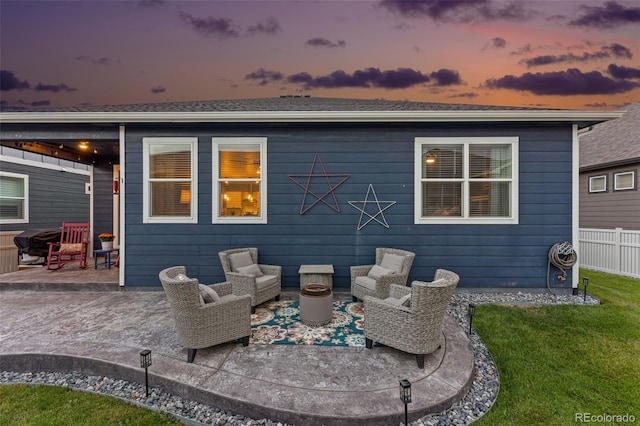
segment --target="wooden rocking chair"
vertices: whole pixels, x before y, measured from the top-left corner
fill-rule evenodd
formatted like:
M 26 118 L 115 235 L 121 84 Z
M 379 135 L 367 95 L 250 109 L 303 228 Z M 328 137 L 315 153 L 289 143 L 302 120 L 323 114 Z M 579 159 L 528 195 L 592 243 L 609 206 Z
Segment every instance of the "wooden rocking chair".
M 72 223 L 62 222 L 60 242 L 54 243 L 48 242 L 49 248 L 47 260 L 47 269 L 52 270 L 60 269 L 65 264 L 70 261 L 79 260 L 79 267 L 83 269 L 87 267 L 87 256 L 90 228 L 89 223 Z

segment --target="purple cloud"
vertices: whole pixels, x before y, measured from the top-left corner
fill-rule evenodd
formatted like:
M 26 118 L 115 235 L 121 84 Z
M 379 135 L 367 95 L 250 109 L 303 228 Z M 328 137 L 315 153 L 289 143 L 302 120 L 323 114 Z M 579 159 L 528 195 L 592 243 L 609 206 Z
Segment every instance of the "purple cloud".
M 256 80 L 260 86 L 264 86 L 272 82 L 281 81 L 284 77 L 283 73 L 276 71 L 266 70 L 263 68 L 259 68 L 259 69 L 249 74 L 245 75 L 245 79 L 250 80 Z
M 36 107 L 44 106 L 48 106 L 52 103 L 48 100 L 42 100 L 40 101 L 35 101 L 30 103 L 30 105 Z
M 313 77 L 309 74 L 305 72 L 287 76 L 287 83 L 303 84 L 305 89 L 320 88 L 341 88 L 350 87 L 369 88 L 402 89 L 429 82 L 431 79 L 429 76 L 408 68 L 399 68 L 395 70 L 382 71 L 375 67 L 371 67 L 363 70 L 357 70 L 351 74 L 347 73 L 341 69 L 324 76 L 319 76 Z
M 239 38 L 241 30 L 240 27 L 228 18 L 216 18 L 210 17 L 205 19 L 195 17 L 178 9 L 178 16 L 185 22 L 195 31 L 199 34 L 204 37 L 212 36 L 221 39 Z
M 525 10 L 523 4 L 519 2 L 495 3 L 490 0 L 417 0 L 413 1 L 399 0 L 381 0 L 378 4 L 389 11 L 407 18 L 428 18 L 434 21 L 471 23 L 481 21 L 507 20 L 512 21 L 523 21 L 532 18 L 536 13 L 530 10 Z
M 436 80 L 438 86 L 446 86 L 462 84 L 460 77 L 458 72 L 454 70 L 441 69 L 437 71 L 430 74 L 431 77 Z
M 27 80 L 21 81 L 17 78 L 13 72 L 6 70 L 0 70 L 0 91 L 22 90 L 29 89 L 30 85 Z
M 308 40 L 305 45 L 313 47 L 324 47 L 331 48 L 342 47 L 342 48 L 346 47 L 346 42 L 343 40 L 338 40 L 337 42 L 333 42 L 325 38 L 317 37 Z
M 537 73 L 526 73 L 520 76 L 508 75 L 501 78 L 485 80 L 484 86 L 493 89 L 506 89 L 530 92 L 537 95 L 557 95 L 561 96 L 582 95 L 611 94 L 625 93 L 639 87 L 640 84 L 622 80 L 614 80 L 604 76 L 599 72 L 595 71 L 584 73 L 574 68 L 559 72 Z
M 472 92 L 463 92 L 465 93 L 461 93 L 449 96 L 448 98 L 465 98 L 469 99 L 474 98 L 480 96 L 476 93 Z
M 583 27 L 588 27 L 604 29 L 608 29 L 627 24 L 636 24 L 640 23 L 640 7 L 626 7 L 617 3 L 616 1 L 608 1 L 604 7 L 598 6 L 588 6 L 584 5 L 579 8 L 583 11 L 583 15 L 574 20 L 570 21 L 568 25 Z
M 145 8 L 157 8 L 161 7 L 165 4 L 165 0 L 140 0 L 138 3 L 139 6 Z
M 70 92 L 77 91 L 77 88 L 70 87 L 65 84 L 56 84 L 58 85 L 46 84 L 38 83 L 38 85 L 33 89 L 36 91 L 48 91 L 56 93 L 63 92 Z
M 150 89 L 150 92 L 154 94 L 165 93 L 166 91 L 167 90 L 163 87 L 161 86 L 157 86 Z
M 276 18 L 270 17 L 258 23 L 247 28 L 247 33 L 251 35 L 262 33 L 272 35 L 282 32 L 282 28 Z
M 612 57 L 626 59 L 631 59 L 633 55 L 630 49 L 620 44 L 614 43 L 615 44 L 603 46 L 600 51 L 592 53 L 585 52 L 580 55 L 576 55 L 572 53 L 559 55 L 542 55 L 522 60 L 518 63 L 526 65 L 529 68 L 544 65 L 562 63 L 566 63 L 585 62 L 595 60 L 608 59 Z
M 619 66 L 611 63 L 608 67 L 609 74 L 615 78 L 620 79 L 640 79 L 640 68 L 632 68 L 623 66 Z
M 89 63 L 106 66 L 111 65 L 111 62 L 109 58 L 103 57 L 97 59 L 91 57 L 87 55 L 81 55 L 77 57 L 76 56 L 76 60 Z

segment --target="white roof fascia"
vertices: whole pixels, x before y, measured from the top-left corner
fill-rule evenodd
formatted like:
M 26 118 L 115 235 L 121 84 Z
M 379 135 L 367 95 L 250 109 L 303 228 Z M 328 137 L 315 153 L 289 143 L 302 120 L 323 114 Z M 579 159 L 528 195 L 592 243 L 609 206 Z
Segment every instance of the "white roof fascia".
M 554 121 L 577 122 L 596 122 L 612 120 L 621 117 L 625 112 L 610 112 L 567 110 L 494 110 L 470 111 L 297 111 L 182 112 L 10 112 L 0 113 L 0 123 L 141 123 L 172 122 L 176 123 L 227 122 L 467 122 L 471 121 L 482 122 L 512 121 L 525 122 Z

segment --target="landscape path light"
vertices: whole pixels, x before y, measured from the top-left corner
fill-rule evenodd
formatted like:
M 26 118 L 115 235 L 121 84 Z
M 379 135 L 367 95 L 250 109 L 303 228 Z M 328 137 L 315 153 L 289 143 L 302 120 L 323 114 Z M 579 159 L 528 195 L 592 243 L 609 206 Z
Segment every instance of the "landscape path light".
M 407 379 L 403 379 L 399 381 L 400 387 L 400 400 L 404 403 L 405 413 L 405 423 L 404 421 L 405 426 L 408 425 L 408 409 L 407 404 L 411 402 L 411 383 Z
M 589 283 L 589 279 L 588 277 L 584 277 L 583 279 L 584 293 L 584 300 L 582 301 L 586 302 L 587 292 L 587 287 Z
M 469 318 L 469 335 L 471 335 L 472 331 L 472 324 L 473 318 L 475 314 L 475 305 L 473 304 L 469 304 L 468 308 Z
M 148 380 L 148 368 L 152 363 L 151 355 L 151 351 L 147 349 L 140 352 L 140 366 L 145 369 L 145 381 L 146 397 L 150 396 L 149 395 Z

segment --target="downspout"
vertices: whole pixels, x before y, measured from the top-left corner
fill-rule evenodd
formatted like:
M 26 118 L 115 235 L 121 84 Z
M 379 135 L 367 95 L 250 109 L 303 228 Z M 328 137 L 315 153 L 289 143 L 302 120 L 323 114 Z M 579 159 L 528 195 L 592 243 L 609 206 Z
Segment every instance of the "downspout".
M 125 258 L 126 236 L 124 231 L 125 227 L 124 221 L 126 216 L 125 213 L 125 187 L 124 183 L 125 169 L 125 125 L 119 125 L 119 161 L 120 165 L 119 184 L 119 193 L 120 213 L 118 234 L 119 238 L 119 282 L 120 290 L 124 290 L 125 284 L 125 269 L 126 265 Z
M 579 272 L 581 255 L 578 251 L 579 245 L 579 182 L 579 133 L 577 124 L 573 124 L 572 135 L 572 243 L 577 253 L 576 261 L 572 269 L 572 293 L 576 296 L 578 293 Z

